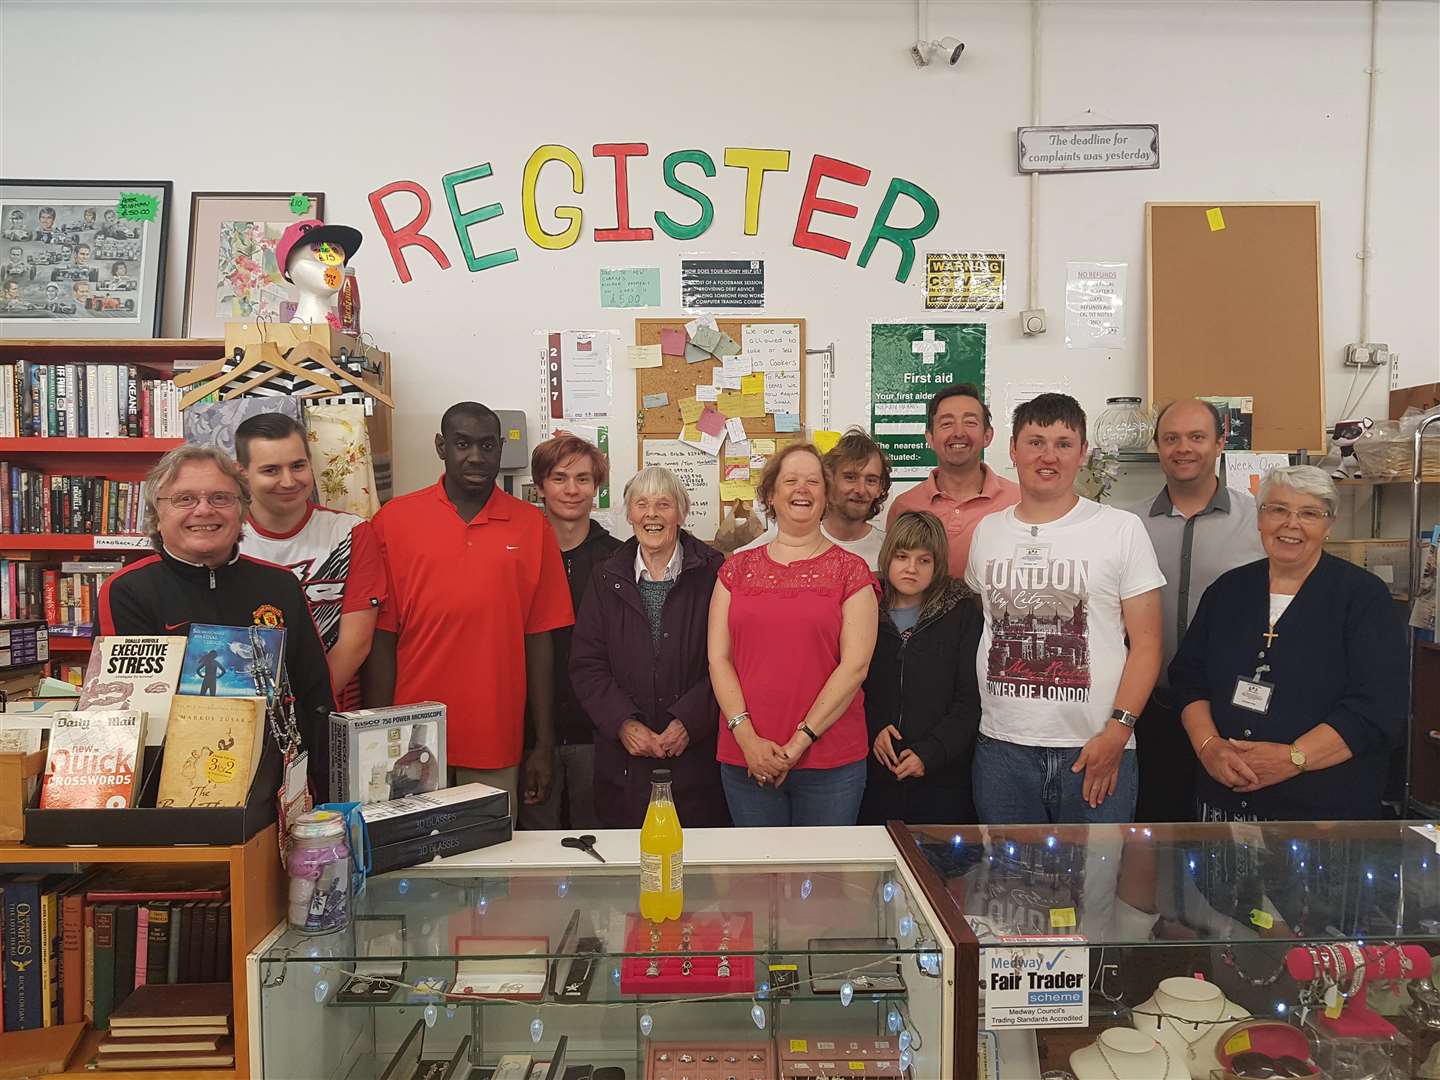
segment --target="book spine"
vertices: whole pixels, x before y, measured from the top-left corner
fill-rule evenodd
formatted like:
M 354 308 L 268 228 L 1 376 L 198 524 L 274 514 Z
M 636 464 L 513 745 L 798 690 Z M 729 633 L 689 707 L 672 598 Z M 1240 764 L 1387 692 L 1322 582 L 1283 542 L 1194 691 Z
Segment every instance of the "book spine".
M 54 897 L 51 891 L 41 893 L 40 902 L 40 911 L 41 943 L 39 951 L 39 966 L 41 994 L 40 1009 L 42 1027 L 51 1027 L 55 1025 L 53 989 L 55 984 L 55 973 L 51 945 L 51 926 L 54 915 Z
M 153 435 L 152 420 L 152 394 L 153 382 L 149 380 L 142 380 L 140 387 L 140 436 L 149 437 Z
M 31 413 L 31 435 L 38 436 L 43 434 L 43 420 L 45 413 L 43 402 L 40 365 L 31 363 L 29 367 L 27 380 Z
M 11 390 L 13 383 L 13 376 L 12 365 L 6 364 L 0 364 L 0 437 L 14 437 L 16 433 L 14 429 L 12 408 L 13 404 L 13 397 Z
M 39 881 L 23 879 L 6 882 L 3 899 L 4 907 L 4 1022 L 7 1033 L 42 1027 L 41 978 L 40 952 L 41 946 L 41 930 Z
M 227 901 L 220 905 L 218 917 L 216 951 L 216 981 L 230 981 L 232 957 L 231 940 L 231 903 Z
M 164 984 L 168 982 L 167 972 L 171 926 L 171 910 L 168 904 L 160 902 L 150 904 L 149 915 L 149 925 L 145 980 L 147 984 Z
M 83 946 L 84 954 L 83 963 L 84 967 L 83 980 L 83 1017 L 88 1020 L 94 1016 L 95 1008 L 95 948 L 94 907 L 87 903 L 84 907 L 84 931 Z
M 200 967 L 199 960 L 201 943 L 203 938 L 203 921 L 204 917 L 203 904 L 199 902 L 186 903 L 185 938 L 182 944 L 182 956 L 181 963 L 182 971 L 181 982 L 190 983 L 201 981 L 199 977 Z
M 115 929 L 117 910 L 116 905 L 100 905 L 94 908 L 93 992 L 92 1025 L 99 1030 L 108 1029 L 108 1021 L 115 1002 L 114 978 L 116 966 Z
M 78 437 L 88 437 L 86 383 L 88 364 L 81 363 L 73 366 L 75 373 L 75 405 L 76 433 Z
M 53 888 L 42 897 L 45 921 L 45 957 L 48 961 L 48 970 L 45 980 L 45 1004 L 48 1010 L 46 1026 L 54 1026 L 60 1023 L 61 998 L 60 993 L 60 927 L 59 920 L 61 899 L 58 886 Z
M 43 571 L 43 596 L 45 619 L 48 626 L 58 625 L 62 620 L 60 616 L 58 598 L 59 575 L 57 571 L 48 568 Z
M 135 961 L 133 971 L 133 986 L 137 989 L 145 984 L 148 970 L 149 926 L 150 909 L 148 904 L 141 903 L 137 905 Z
M 43 395 L 42 399 L 44 424 L 41 434 L 46 437 L 53 437 L 57 429 L 57 402 L 56 369 L 54 365 L 42 365 L 40 372 Z
M 211 901 L 204 904 L 204 921 L 203 936 L 200 951 L 200 963 L 199 982 L 212 982 L 218 979 L 215 966 L 220 902 Z
M 68 436 L 77 437 L 82 433 L 79 424 L 79 399 L 80 391 L 78 371 L 81 365 L 73 364 L 67 365 L 66 382 L 67 389 L 66 406 L 66 431 Z
M 183 934 L 185 904 L 176 904 L 170 907 L 169 936 L 166 975 L 166 982 L 172 984 L 180 982 L 180 952 Z
M 140 436 L 139 423 L 139 409 L 137 375 L 137 368 L 133 365 L 127 365 L 126 370 L 127 382 L 126 407 L 126 434 L 131 437 L 136 437 Z
M 98 411 L 99 399 L 99 365 L 94 363 L 86 364 L 86 392 L 87 434 L 90 438 L 100 436 Z
M 84 949 L 85 945 L 85 906 L 83 892 L 75 890 L 66 893 L 62 901 L 61 919 L 62 937 L 61 977 L 62 997 L 61 1019 L 65 1023 L 76 1023 L 85 1015 Z
M 84 532 L 84 520 L 83 497 L 86 480 L 81 477 L 66 477 L 69 490 L 69 518 L 71 525 L 71 531 L 78 534 Z
M 112 1010 L 119 1008 L 135 988 L 135 965 L 138 913 L 138 905 L 134 904 L 117 905 L 115 920 L 115 936 Z

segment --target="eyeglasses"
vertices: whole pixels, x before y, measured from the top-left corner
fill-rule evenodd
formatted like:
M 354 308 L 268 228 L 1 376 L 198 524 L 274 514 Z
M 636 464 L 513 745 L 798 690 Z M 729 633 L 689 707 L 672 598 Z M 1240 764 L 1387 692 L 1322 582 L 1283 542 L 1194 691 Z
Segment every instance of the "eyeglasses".
M 1331 517 L 1330 512 L 1309 507 L 1293 510 L 1280 504 L 1262 504 L 1259 509 L 1260 514 L 1268 523 L 1275 524 L 1286 523 L 1293 517 L 1306 527 L 1318 525 Z
M 1290 1055 L 1275 1057 L 1253 1051 L 1234 1056 L 1229 1070 L 1243 1080 L 1270 1080 L 1274 1078 L 1301 1078 L 1318 1076 L 1318 1071 L 1310 1064 Z
M 240 501 L 240 496 L 232 492 L 219 491 L 202 493 L 184 492 L 171 497 L 158 496 L 156 501 L 169 501 L 176 510 L 191 510 L 198 506 L 202 498 L 214 509 L 226 509 L 236 506 Z

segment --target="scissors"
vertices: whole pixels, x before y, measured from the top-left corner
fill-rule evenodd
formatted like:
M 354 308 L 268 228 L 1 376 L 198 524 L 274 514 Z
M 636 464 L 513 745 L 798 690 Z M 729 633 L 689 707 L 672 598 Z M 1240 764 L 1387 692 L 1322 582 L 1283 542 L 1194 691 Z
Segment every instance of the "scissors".
M 564 837 L 561 842 L 564 847 L 577 849 L 586 852 L 602 863 L 607 862 L 595 848 L 596 836 L 589 834 L 573 837 Z

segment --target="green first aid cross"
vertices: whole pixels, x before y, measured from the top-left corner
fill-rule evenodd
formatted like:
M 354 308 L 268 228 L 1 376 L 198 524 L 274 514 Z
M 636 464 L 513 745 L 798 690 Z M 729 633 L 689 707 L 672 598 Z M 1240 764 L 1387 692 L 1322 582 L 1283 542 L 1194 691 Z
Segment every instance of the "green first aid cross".
M 890 459 L 893 477 L 898 480 L 924 480 L 937 461 L 925 441 L 926 406 L 932 396 L 947 386 L 970 382 L 985 391 L 986 325 L 978 323 L 878 323 L 871 326 L 871 434 Z

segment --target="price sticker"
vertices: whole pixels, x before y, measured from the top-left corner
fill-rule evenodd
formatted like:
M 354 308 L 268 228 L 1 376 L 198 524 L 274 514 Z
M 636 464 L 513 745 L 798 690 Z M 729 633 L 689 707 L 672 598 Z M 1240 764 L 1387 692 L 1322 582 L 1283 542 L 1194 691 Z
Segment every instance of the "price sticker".
M 1250 916 L 1250 920 L 1253 925 L 1259 928 L 1267 930 L 1273 928 L 1274 924 L 1274 917 L 1269 913 L 1260 909 L 1252 909 Z
M 1052 928 L 1075 927 L 1077 922 L 1075 909 L 1071 907 L 1050 909 L 1050 923 Z

